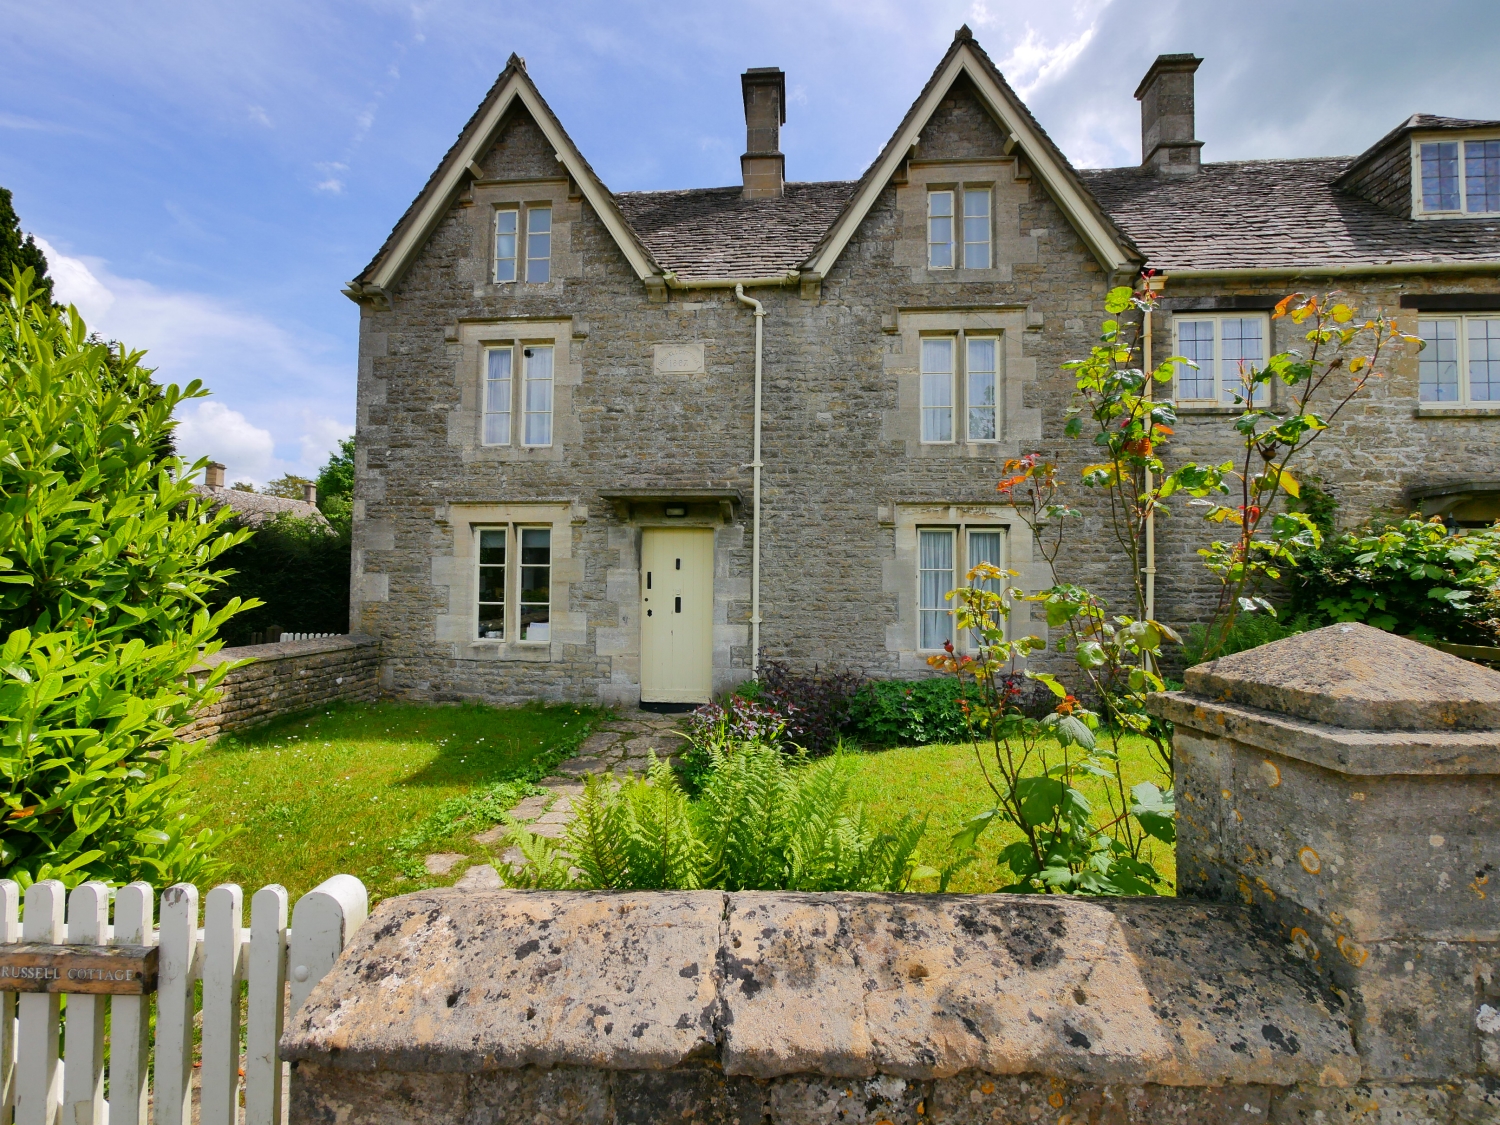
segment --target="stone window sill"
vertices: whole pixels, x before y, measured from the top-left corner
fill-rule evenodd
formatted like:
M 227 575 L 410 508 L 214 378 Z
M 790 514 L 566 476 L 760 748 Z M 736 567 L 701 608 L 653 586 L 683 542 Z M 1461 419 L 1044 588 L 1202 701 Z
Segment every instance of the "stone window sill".
M 549 662 L 552 658 L 550 642 L 538 642 L 534 643 L 480 640 L 468 643 L 468 652 L 472 658 L 529 662 Z
M 1455 418 L 1500 417 L 1500 405 L 1446 405 L 1428 404 L 1417 407 L 1415 416 L 1419 418 Z
M 1215 416 L 1236 416 L 1243 412 L 1243 407 L 1211 404 L 1185 404 L 1179 403 L 1176 407 L 1176 413 L 1179 417 L 1192 415 Z

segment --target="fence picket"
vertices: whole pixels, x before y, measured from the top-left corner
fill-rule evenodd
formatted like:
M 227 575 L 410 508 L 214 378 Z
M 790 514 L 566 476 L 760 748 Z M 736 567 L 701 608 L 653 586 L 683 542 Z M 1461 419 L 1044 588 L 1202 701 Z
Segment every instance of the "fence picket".
M 0 993 L 0 1125 L 12 1125 L 15 1099 L 15 1078 L 17 993 Z M 13 943 L 21 940 L 19 884 L 12 880 L 0 880 L 0 943 Z
M 203 970 L 200 1125 L 236 1125 L 238 1117 L 239 1063 L 239 986 L 243 940 L 243 892 L 237 884 L 224 884 L 211 889 L 205 902 Z
M 104 1033 L 107 996 L 76 994 L 69 997 L 65 1027 L 62 1119 L 65 1125 L 104 1125 Z M 103 883 L 90 881 L 78 885 L 69 896 L 66 928 L 68 944 L 104 944 L 108 931 L 110 888 Z
M 292 929 L 288 941 L 288 962 L 291 980 L 288 1019 L 300 1008 L 320 980 L 333 966 L 345 945 L 365 919 L 368 908 L 368 894 L 362 883 L 353 876 L 341 874 L 330 878 L 299 899 L 293 911 Z M 292 1070 L 292 1083 L 296 1083 L 296 1071 Z
M 195 885 L 179 883 L 168 888 L 162 895 L 160 911 L 154 1111 L 156 1125 L 190 1125 L 190 1107 L 195 986 L 198 946 L 197 925 L 199 895 Z
M 18 998 L 19 1014 L 16 1115 L 17 1125 L 56 1125 L 61 1104 L 62 1070 L 58 1047 L 61 996 L 56 993 L 21 993 Z M 26 889 L 21 935 L 25 941 L 58 944 L 63 940 L 66 891 L 60 880 L 41 880 Z
M 150 997 L 118 995 L 111 998 L 111 1028 L 108 1117 L 109 1125 L 147 1125 L 147 1107 Z M 116 891 L 113 943 L 119 945 L 154 945 L 154 889 L 148 884 L 136 881 Z
M 288 892 L 281 885 L 270 885 L 257 892 L 252 899 L 248 981 L 248 1004 L 245 1067 L 245 1125 L 279 1125 L 281 1114 L 283 1065 L 278 1057 L 278 1044 L 283 1028 L 285 999 Z

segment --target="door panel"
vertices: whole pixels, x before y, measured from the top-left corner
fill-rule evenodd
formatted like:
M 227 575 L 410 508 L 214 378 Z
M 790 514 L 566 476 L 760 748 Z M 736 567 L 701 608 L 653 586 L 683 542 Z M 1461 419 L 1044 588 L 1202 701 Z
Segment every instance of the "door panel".
M 641 623 L 642 646 L 641 683 L 643 702 L 708 702 L 712 691 L 713 530 L 709 529 L 644 529 L 642 534 Z

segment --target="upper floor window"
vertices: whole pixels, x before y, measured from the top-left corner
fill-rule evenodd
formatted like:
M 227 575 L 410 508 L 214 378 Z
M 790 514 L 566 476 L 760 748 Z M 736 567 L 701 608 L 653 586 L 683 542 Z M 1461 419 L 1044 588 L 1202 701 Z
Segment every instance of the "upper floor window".
M 554 347 L 550 344 L 525 344 L 518 348 L 511 344 L 486 348 L 483 353 L 482 404 L 482 443 L 486 445 L 509 445 L 511 441 L 511 419 L 516 410 L 517 383 L 514 372 L 519 350 L 520 386 L 521 443 L 529 447 L 543 447 L 552 445 L 554 369 Z
M 524 424 L 523 443 L 528 446 L 550 446 L 552 441 L 553 375 L 554 350 L 552 346 L 535 345 L 523 348 L 524 376 Z
M 489 445 L 509 445 L 512 396 L 512 369 L 514 352 L 510 346 L 486 349 L 483 416 L 483 443 Z
M 495 282 L 524 281 L 538 285 L 550 281 L 550 265 L 552 222 L 551 206 L 539 205 L 524 208 L 512 207 L 497 210 L 495 241 Z M 523 221 L 525 253 L 521 254 Z
M 989 269 L 992 264 L 991 191 L 986 188 L 976 188 L 932 190 L 928 192 L 928 266 L 933 269 Z M 961 214 L 956 212 L 956 206 L 962 206 Z
M 1175 375 L 1177 400 L 1186 403 L 1234 405 L 1237 398 L 1246 399 L 1245 377 L 1253 370 L 1262 368 L 1266 361 L 1266 345 L 1269 334 L 1267 320 L 1263 315 L 1243 316 L 1179 316 L 1175 318 L 1176 354 L 1196 364 L 1196 369 L 1179 362 Z M 1255 390 L 1255 405 L 1263 405 L 1267 399 L 1267 386 L 1261 383 Z
M 921 439 L 923 443 L 947 443 L 953 441 L 954 367 L 955 339 L 951 337 L 925 338 L 921 341 L 920 405 L 921 409 Z
M 1426 214 L 1482 214 L 1500 212 L 1500 139 L 1479 139 L 1475 140 L 1422 142 L 1419 146 L 1421 209 Z
M 920 399 L 922 444 L 943 444 L 963 440 L 970 442 L 993 442 L 1000 437 L 999 360 L 999 337 L 994 335 L 925 336 L 921 341 Z M 965 422 L 963 438 L 956 433 L 956 418 Z M 956 402 L 957 390 L 961 385 L 964 397 L 962 403 Z M 962 371 L 957 365 L 962 356 Z
M 1419 334 L 1424 343 L 1419 358 L 1419 397 L 1421 402 L 1462 404 L 1473 403 L 1500 403 L 1500 316 L 1456 316 L 1419 319 Z

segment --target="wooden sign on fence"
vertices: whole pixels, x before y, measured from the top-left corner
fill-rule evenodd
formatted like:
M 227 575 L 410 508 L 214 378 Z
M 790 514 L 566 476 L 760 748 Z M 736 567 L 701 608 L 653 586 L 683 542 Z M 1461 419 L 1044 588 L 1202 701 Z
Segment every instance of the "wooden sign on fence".
M 159 949 L 155 946 L 61 945 L 38 943 L 0 944 L 0 992 L 142 995 L 155 992 L 157 986 Z

